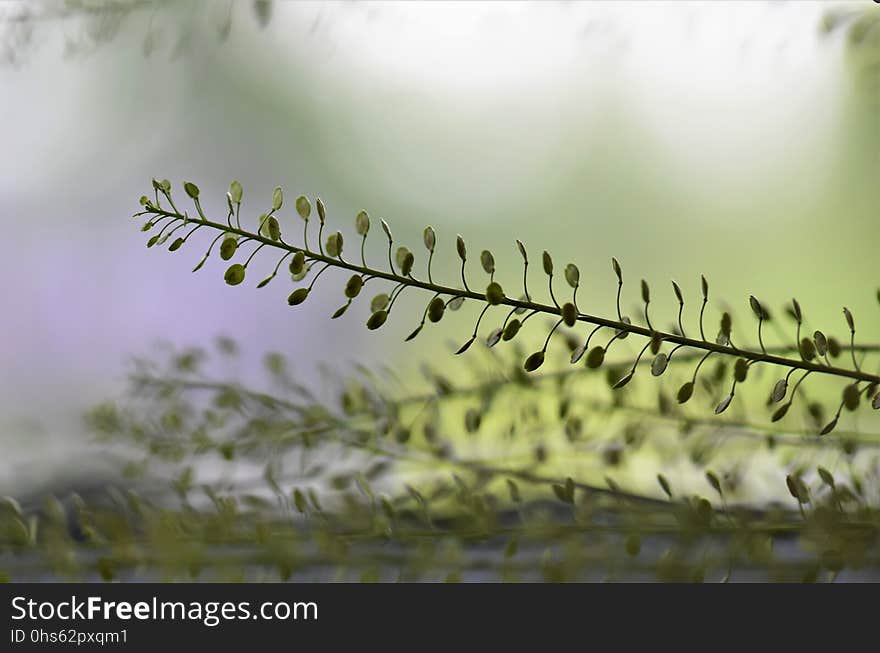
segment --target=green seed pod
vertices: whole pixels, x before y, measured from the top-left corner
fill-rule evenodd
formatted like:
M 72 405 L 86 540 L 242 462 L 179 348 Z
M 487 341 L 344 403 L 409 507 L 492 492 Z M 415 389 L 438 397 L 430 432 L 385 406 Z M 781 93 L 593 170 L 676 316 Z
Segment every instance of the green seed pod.
M 199 199 L 199 189 L 196 185 L 191 182 L 184 182 L 184 189 L 187 195 L 191 198 L 195 200 Z
M 462 261 L 466 261 L 466 246 L 464 241 L 461 235 L 457 235 L 456 246 L 458 255 Z
M 651 335 L 650 346 L 649 344 L 651 353 L 656 355 L 659 351 L 662 344 L 662 338 L 659 333 L 655 332 Z
M 501 339 L 502 333 L 502 329 L 499 327 L 495 329 L 487 336 L 486 343 L 489 348 L 494 347 Z
M 715 410 L 715 414 L 720 414 L 724 412 L 728 408 L 734 397 L 734 395 L 731 391 L 731 393 L 725 396 L 716 406 Z
M 423 242 L 426 248 L 430 252 L 434 252 L 435 247 L 436 243 L 436 235 L 434 230 L 432 226 L 427 226 L 423 232 Z
M 326 215 L 326 211 L 325 206 L 323 202 L 320 198 L 316 198 L 316 206 L 319 218 L 321 224 L 325 224 Z
M 612 267 L 615 274 L 618 279 L 619 283 L 622 283 L 622 270 L 620 264 L 616 258 L 612 257 Z
M 737 382 L 743 382 L 746 380 L 749 368 L 748 361 L 743 358 L 738 358 L 734 365 L 734 377 Z
M 709 286 L 708 282 L 705 276 L 701 274 L 701 286 L 702 294 L 704 301 L 708 300 Z
M 604 361 L 605 355 L 605 349 L 601 346 L 595 346 L 587 353 L 586 363 L 587 367 L 594 369 L 601 367 Z
M 871 404 L 873 409 L 880 409 L 880 392 L 878 392 L 873 398 L 873 399 Z
M 850 331 L 855 332 L 854 319 L 852 314 L 848 308 L 844 307 L 843 312 L 845 316 L 846 321 Z
M 785 416 L 788 411 L 791 404 L 789 403 L 785 403 L 778 408 L 773 414 L 771 418 L 771 422 L 776 422 L 781 420 Z
M 641 293 L 643 302 L 647 304 L 650 302 L 650 291 L 649 286 L 646 280 L 642 279 L 641 282 Z
M 389 295 L 385 293 L 381 293 L 372 298 L 370 306 L 370 310 L 374 313 L 378 311 L 383 310 L 387 307 L 390 301 Z
M 411 272 L 414 262 L 414 257 L 408 248 L 402 246 L 397 249 L 395 257 L 395 262 L 400 269 L 403 276 L 408 276 Z
M 800 353 L 802 357 L 806 361 L 810 361 L 814 359 L 816 351 L 812 340 L 806 337 L 801 340 L 800 347 Z
M 388 313 L 384 310 L 378 310 L 371 315 L 366 324 L 367 328 L 371 330 L 377 329 L 383 325 L 387 319 Z
M 547 275 L 553 275 L 553 263 L 552 258 L 548 251 L 544 250 L 542 257 L 542 263 L 544 271 Z
M 273 192 L 272 210 L 276 211 L 280 209 L 283 203 L 283 192 L 281 187 L 276 187 Z
M 486 289 L 486 300 L 491 305 L 499 305 L 504 301 L 505 297 L 502 287 L 496 282 L 491 282 Z
M 820 331 L 818 330 L 814 332 L 813 339 L 817 353 L 821 356 L 825 356 L 827 352 L 828 346 L 828 342 L 826 336 Z
M 297 251 L 292 258 L 289 265 L 289 269 L 292 275 L 298 275 L 302 273 L 305 267 L 305 255 L 303 251 Z
M 684 404 L 692 397 L 694 389 L 694 383 L 689 381 L 682 385 L 679 389 L 677 395 L 677 400 L 679 404 Z
M 441 320 L 445 311 L 445 301 L 440 297 L 435 297 L 430 303 L 428 309 L 428 316 L 431 322 L 435 323 Z
M 229 194 L 231 201 L 237 204 L 242 201 L 243 191 L 242 184 L 236 180 L 231 183 L 229 189 Z
M 384 232 L 388 239 L 390 244 L 393 240 L 393 236 L 389 225 L 384 219 L 380 219 L 380 223 Z
M 513 339 L 517 334 L 520 329 L 521 325 L 521 321 L 513 317 L 507 324 L 504 329 L 502 337 L 503 341 L 509 341 Z
M 833 358 L 839 357 L 842 351 L 842 347 L 840 343 L 837 339 L 833 337 L 829 337 L 827 340 L 828 350 L 829 355 Z
M 620 378 L 615 381 L 612 386 L 614 390 L 623 388 L 625 386 L 631 381 L 634 376 L 634 371 L 630 371 Z
M 570 302 L 563 305 L 561 314 L 564 324 L 569 327 L 573 327 L 577 321 L 577 310 L 574 304 Z
M 308 288 L 298 288 L 291 293 L 288 298 L 288 304 L 292 306 L 298 305 L 304 302 L 307 298 L 310 292 Z
M 183 244 L 185 240 L 181 237 L 176 238 L 169 247 L 169 251 L 175 251 L 179 249 Z
M 245 269 L 243 265 L 237 263 L 230 266 L 226 271 L 224 277 L 226 283 L 233 286 L 241 283 L 245 277 Z
M 671 282 L 673 287 L 674 293 L 680 305 L 684 303 L 683 295 L 681 290 L 678 284 L 674 280 Z
M 276 241 L 280 240 L 281 236 L 281 232 L 279 223 L 277 219 L 273 216 L 267 219 L 266 224 L 266 230 L 268 235 L 271 240 Z
M 356 274 L 351 276 L 346 284 L 344 294 L 350 299 L 357 297 L 363 286 L 363 278 L 359 275 Z
M 720 331 L 726 342 L 729 342 L 731 334 L 732 328 L 732 318 L 729 312 L 723 312 L 720 325 Z
M 308 220 L 310 216 L 311 212 L 311 205 L 307 197 L 301 195 L 296 199 L 295 204 L 297 212 L 303 220 Z
M 524 362 L 524 369 L 529 372 L 535 371 L 543 364 L 545 357 L 544 350 L 540 350 L 530 355 Z
M 366 236 L 369 231 L 370 225 L 370 221 L 368 213 L 364 210 L 362 210 L 357 213 L 355 221 L 356 231 L 360 236 Z
M 336 258 L 341 255 L 343 247 L 343 237 L 341 233 L 337 231 L 336 233 L 330 235 L 327 239 L 325 244 L 325 248 L 328 256 Z
M 449 310 L 456 311 L 460 309 L 463 304 L 465 300 L 465 296 L 457 296 L 449 301 L 447 305 Z
M 750 307 L 758 319 L 764 319 L 764 312 L 762 307 L 760 303 L 755 296 L 751 295 L 750 294 L 749 299 Z
M 156 244 L 159 239 L 159 235 L 158 234 L 153 236 L 147 241 L 147 248 L 151 248 L 152 247 Z
M 835 480 L 833 476 L 825 467 L 819 466 L 817 469 L 818 474 L 824 483 L 833 489 L 835 486 Z
M 571 263 L 565 266 L 564 275 L 566 280 L 570 287 L 575 288 L 579 287 L 579 279 L 580 275 L 578 267 L 575 264 Z
M 492 275 L 495 271 L 495 263 L 494 258 L 491 252 L 487 250 L 482 250 L 480 258 L 482 267 L 486 273 Z
M 519 251 L 523 259 L 525 264 L 528 264 L 528 259 L 525 247 L 521 240 L 517 239 L 516 242 Z
M 853 383 L 845 387 L 842 394 L 844 406 L 850 411 L 855 411 L 858 407 L 860 400 L 860 393 L 857 384 Z
M 661 352 L 656 355 L 651 364 L 651 372 L 654 377 L 659 376 L 663 374 L 667 368 L 668 362 L 668 358 L 666 353 Z

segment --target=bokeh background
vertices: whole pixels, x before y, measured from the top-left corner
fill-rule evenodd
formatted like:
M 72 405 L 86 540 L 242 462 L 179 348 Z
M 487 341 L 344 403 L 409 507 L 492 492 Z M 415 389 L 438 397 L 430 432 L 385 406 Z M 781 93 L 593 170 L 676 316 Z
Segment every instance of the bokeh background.
M 299 229 L 291 199 L 301 193 L 324 198 L 332 221 L 351 237 L 354 214 L 362 208 L 390 222 L 397 238 L 421 256 L 420 230 L 432 223 L 440 238 L 434 277 L 456 278 L 455 233 L 464 234 L 471 250 L 493 249 L 502 279 L 513 287 L 519 274 L 514 237 L 581 267 L 581 303 L 596 314 L 613 311 L 612 254 L 622 262 L 628 280 L 647 278 L 655 289 L 655 322 L 668 324 L 677 308 L 667 280 L 674 278 L 696 299 L 701 272 L 710 277 L 713 294 L 747 318 L 750 292 L 776 310 L 796 295 L 813 324 L 844 334 L 841 305 L 852 307 L 865 340 L 880 332 L 877 306 L 880 186 L 880 7 L 870 2 L 397 3 L 119 2 L 0 2 L 0 185 L 2 232 L 0 332 L 0 493 L 25 492 L 55 478 L 110 468 L 79 419 L 85 407 L 123 393 L 128 361 L 161 340 L 184 346 L 209 344 L 220 334 L 236 339 L 247 354 L 237 360 L 235 375 L 254 373 L 265 350 L 290 355 L 301 378 L 321 390 L 320 366 L 387 363 L 404 375 L 424 360 L 448 357 L 449 339 L 465 340 L 471 327 L 466 309 L 456 316 L 458 327 L 424 332 L 413 344 L 400 344 L 418 320 L 422 298 L 415 298 L 378 334 L 362 329 L 366 309 L 327 320 L 341 302 L 343 277 L 330 281 L 299 311 L 286 306 L 287 285 L 226 287 L 219 259 L 190 274 L 203 250 L 191 246 L 173 254 L 146 249 L 134 213 L 153 176 L 200 184 L 205 209 L 223 218 L 227 185 L 236 178 L 245 186 L 243 218 L 255 224 L 279 184 L 289 199 L 280 215 Z

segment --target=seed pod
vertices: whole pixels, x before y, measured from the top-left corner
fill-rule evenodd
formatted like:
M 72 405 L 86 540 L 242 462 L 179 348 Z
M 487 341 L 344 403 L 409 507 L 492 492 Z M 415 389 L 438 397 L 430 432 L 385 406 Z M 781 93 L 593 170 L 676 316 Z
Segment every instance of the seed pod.
M 270 239 L 276 241 L 280 240 L 281 236 L 281 232 L 279 222 L 274 216 L 270 216 L 266 222 L 266 230 L 268 235 Z
M 310 216 L 311 212 L 311 205 L 309 201 L 305 196 L 301 195 L 296 199 L 295 204 L 297 212 L 303 220 L 308 220 Z
M 336 258 L 341 255 L 343 247 L 343 237 L 341 232 L 337 232 L 329 236 L 326 241 L 325 248 L 328 256 Z
M 843 390 L 843 394 L 842 394 L 844 406 L 850 411 L 855 411 L 859 405 L 860 399 L 860 394 L 857 383 L 853 383 L 846 386 Z
M 562 313 L 562 319 L 566 326 L 572 327 L 576 324 L 577 318 L 577 310 L 572 302 L 568 302 L 563 305 L 561 313 Z
M 515 318 L 509 321 L 504 329 L 502 337 L 503 341 L 509 341 L 513 339 L 517 334 L 521 326 L 521 321 Z
M 594 369 L 598 368 L 603 364 L 605 356 L 605 349 L 601 346 L 595 346 L 587 353 L 586 363 L 587 367 Z
M 361 276 L 357 274 L 350 277 L 345 287 L 344 293 L 347 298 L 352 299 L 358 296 L 363 286 L 363 280 Z
M 181 237 L 176 238 L 169 247 L 169 251 L 175 251 L 179 249 L 183 244 L 185 240 Z
M 288 304 L 292 306 L 298 305 L 304 302 L 307 298 L 310 292 L 308 288 L 298 288 L 291 293 L 288 298 Z
M 668 358 L 666 353 L 661 352 L 656 355 L 651 364 L 651 372 L 654 377 L 659 376 L 663 374 L 667 368 L 668 362 Z
M 649 347 L 652 354 L 656 355 L 659 351 L 663 341 L 659 333 L 653 332 L 651 336 Z
M 276 187 L 273 192 L 272 210 L 276 211 L 280 209 L 283 203 L 283 192 L 281 187 Z
M 805 361 L 810 361 L 814 359 L 816 351 L 812 340 L 808 338 L 804 337 L 801 341 L 800 346 L 800 353 L 802 357 Z
M 503 334 L 501 327 L 495 329 L 487 336 L 486 343 L 489 348 L 493 347 L 501 340 L 502 332 Z
M 305 255 L 303 251 L 298 251 L 294 253 L 294 254 L 289 265 L 289 269 L 292 275 L 296 276 L 302 273 L 305 267 Z
M 731 334 L 732 328 L 732 318 L 729 312 L 724 312 L 722 315 L 720 327 L 721 333 L 724 337 L 727 342 L 729 342 Z
M 694 382 L 687 382 L 679 388 L 677 395 L 677 400 L 679 404 L 684 404 L 692 397 L 694 389 Z
M 571 263 L 565 267 L 564 275 L 567 282 L 572 288 L 577 288 L 579 285 L 579 279 L 580 275 L 578 267 L 575 264 Z
M 783 377 L 777 381 L 772 392 L 771 396 L 771 400 L 774 404 L 783 400 L 786 395 L 788 385 L 787 378 Z
M 237 249 L 237 239 L 233 236 L 226 236 L 221 244 L 220 251 L 221 260 L 228 260 L 232 258 Z
M 230 266 L 226 271 L 224 277 L 225 280 L 228 285 L 238 285 L 245 279 L 245 269 L 243 265 L 237 263 Z
M 355 220 L 356 231 L 358 235 L 365 236 L 368 234 L 370 226 L 370 219 L 368 213 L 364 210 L 362 210 L 357 213 Z
M 467 341 L 456 350 L 455 354 L 458 355 L 465 353 L 470 347 L 476 339 L 476 336 L 471 336 Z
M 184 189 L 187 195 L 191 198 L 195 200 L 199 199 L 199 189 L 196 185 L 191 182 L 184 182 Z
M 400 269 L 403 276 L 408 276 L 412 270 L 414 262 L 414 255 L 405 247 L 399 247 L 396 252 L 395 259 L 396 263 Z
M 873 409 L 880 409 L 880 392 L 878 392 L 873 398 L 873 399 L 871 404 Z
M 544 272 L 548 275 L 553 275 L 553 265 L 552 258 L 548 251 L 544 250 L 542 257 L 542 261 Z
M 486 289 L 486 300 L 491 305 L 499 305 L 504 301 L 505 297 L 502 287 L 496 282 L 491 282 Z
M 367 328 L 371 330 L 375 330 L 382 326 L 385 322 L 388 315 L 387 311 L 383 310 L 380 310 L 373 313 L 368 320 L 366 324 Z
M 616 258 L 612 257 L 612 267 L 614 272 L 618 279 L 619 283 L 622 283 L 622 270 L 620 264 Z
M 799 302 L 796 299 L 792 298 L 792 314 L 797 322 L 801 323 L 803 319 L 802 312 Z
M 702 294 L 704 301 L 708 299 L 709 285 L 707 280 L 705 276 L 701 274 L 701 286 Z
M 771 422 L 776 422 L 780 420 L 785 416 L 789 409 L 792 403 L 785 403 L 778 408 L 773 414 L 771 418 Z
M 844 307 L 843 312 L 850 331 L 855 332 L 854 319 L 852 315 L 848 308 Z
M 331 319 L 336 319 L 342 316 L 347 310 L 350 305 L 350 301 L 340 307 L 331 315 Z
M 650 302 L 650 291 L 649 286 L 645 279 L 641 279 L 641 293 L 643 302 L 647 304 Z
M 435 247 L 436 243 L 436 235 L 434 230 L 432 226 L 428 226 L 424 229 L 423 236 L 423 241 L 426 248 L 429 252 L 434 252 Z
M 463 304 L 465 300 L 465 296 L 457 296 L 448 302 L 447 306 L 450 310 L 455 311 L 459 310 Z
M 671 282 L 673 287 L 674 293 L 680 305 L 684 303 L 683 295 L 681 290 L 678 284 L 674 280 Z
M 430 303 L 428 309 L 428 316 L 431 322 L 435 323 L 440 321 L 445 311 L 445 301 L 440 297 L 435 297 Z
M 523 243 L 518 239 L 516 241 L 517 246 L 525 264 L 528 264 L 528 259 L 527 255 L 526 250 Z
M 734 394 L 731 392 L 722 399 L 717 405 L 715 409 L 715 414 L 720 414 L 724 412 L 728 408 L 734 397 Z
M 746 380 L 749 368 L 748 361 L 743 358 L 738 358 L 734 366 L 734 377 L 736 381 L 740 383 Z
M 324 203 L 320 198 L 316 198 L 316 206 L 319 218 L 321 224 L 324 224 L 326 216 L 326 212 Z
M 463 262 L 466 261 L 467 252 L 465 243 L 461 235 L 457 235 L 456 246 L 458 255 Z
M 818 474 L 824 483 L 833 489 L 835 486 L 835 480 L 833 476 L 825 467 L 819 466 L 817 469 Z
M 750 295 L 749 300 L 750 306 L 756 317 L 760 320 L 764 318 L 764 312 L 762 307 L 759 301 L 752 295 Z
M 632 379 L 634 375 L 634 371 L 630 371 L 620 378 L 611 386 L 613 390 L 620 389 L 627 385 Z
M 389 305 L 390 299 L 389 295 L 385 293 L 380 293 L 374 297 L 371 301 L 370 308 L 371 312 L 376 312 L 384 309 Z
M 544 351 L 540 350 L 532 354 L 528 357 L 524 363 L 524 369 L 529 372 L 535 371 L 543 364 L 545 357 Z
M 229 196 L 232 202 L 238 204 L 242 201 L 243 191 L 242 184 L 236 180 L 231 183 L 229 189 Z
M 705 476 L 707 481 L 716 492 L 720 495 L 722 494 L 721 484 L 716 474 L 711 471 L 706 471 Z
M 486 273 L 492 275 L 495 271 L 495 263 L 494 258 L 490 251 L 486 250 L 482 250 L 480 258 L 482 267 Z
M 840 343 L 836 338 L 832 337 L 828 337 L 828 351 L 829 355 L 833 358 L 839 357 L 842 351 L 842 347 Z

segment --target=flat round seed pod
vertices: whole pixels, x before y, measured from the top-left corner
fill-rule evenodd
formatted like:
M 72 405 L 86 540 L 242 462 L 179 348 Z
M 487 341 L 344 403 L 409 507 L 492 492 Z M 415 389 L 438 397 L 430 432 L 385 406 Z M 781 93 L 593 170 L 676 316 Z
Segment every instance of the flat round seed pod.
M 443 317 L 445 310 L 445 301 L 440 297 L 435 297 L 430 303 L 428 309 L 428 316 L 431 322 L 439 322 Z
M 524 369 L 529 372 L 535 371 L 543 364 L 545 357 L 544 351 L 537 351 L 532 354 L 525 360 L 524 365 Z
M 237 263 L 230 266 L 226 271 L 224 275 L 224 279 L 228 285 L 238 285 L 245 279 L 245 269 L 243 265 Z
M 491 282 L 486 289 L 486 300 L 491 305 L 499 305 L 504 301 L 505 297 L 502 287 L 496 282 Z
M 308 288 L 300 288 L 295 290 L 289 295 L 288 300 L 288 304 L 292 306 L 298 305 L 304 302 L 308 296 L 310 292 Z
M 564 304 L 561 312 L 563 321 L 567 327 L 573 327 L 577 321 L 577 310 L 573 303 L 569 302 Z
M 587 353 L 586 363 L 587 367 L 594 369 L 598 368 L 603 364 L 605 356 L 605 349 L 601 346 L 595 346 Z
M 503 341 L 509 341 L 513 339 L 517 334 L 521 327 L 521 321 L 515 318 L 509 321 L 505 327 L 502 337 Z
M 233 236 L 228 236 L 223 239 L 220 248 L 220 255 L 222 260 L 230 260 L 234 255 L 237 249 L 237 239 Z
M 305 267 L 305 254 L 301 251 L 297 251 L 292 258 L 289 265 L 289 269 L 292 275 L 298 275 L 302 273 Z
M 373 313 L 368 320 L 366 324 L 367 328 L 371 330 L 377 329 L 383 325 L 387 319 L 388 313 L 384 310 L 380 310 Z

